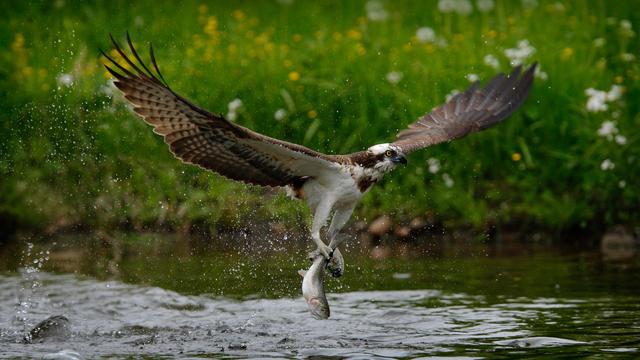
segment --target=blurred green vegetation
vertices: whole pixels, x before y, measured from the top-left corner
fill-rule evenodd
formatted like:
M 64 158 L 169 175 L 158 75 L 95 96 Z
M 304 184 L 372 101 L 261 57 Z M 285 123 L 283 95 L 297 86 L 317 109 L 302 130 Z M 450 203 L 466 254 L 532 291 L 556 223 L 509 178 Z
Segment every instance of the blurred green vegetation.
M 0 3 L 4 17 L 0 29 L 0 219 L 23 228 L 48 231 L 71 228 L 187 230 L 196 226 L 211 229 L 241 226 L 250 221 L 279 221 L 293 226 L 307 217 L 303 203 L 290 201 L 279 193 L 235 183 L 174 160 L 160 138 L 132 113 L 109 82 L 97 48 L 110 51 L 109 32 L 122 42 L 127 29 L 141 51 L 152 41 L 163 74 L 174 90 L 213 112 L 226 113 L 230 102 L 237 98 L 243 101 L 235 121 L 257 131 L 329 153 L 350 153 L 394 138 L 395 133 L 439 103 L 454 89 L 462 90 L 470 84 L 465 75 L 476 74 L 485 81 L 497 72 L 484 57 L 494 55 L 502 72 L 511 70 L 505 49 L 519 49 L 525 63 L 539 61 L 542 71 L 525 106 L 506 122 L 488 131 L 411 155 L 408 167 L 395 171 L 369 193 L 355 215 L 365 221 L 384 213 L 403 221 L 425 214 L 447 225 L 482 229 L 492 225 L 559 230 L 602 227 L 616 223 L 638 224 L 639 182 L 640 69 L 637 31 L 640 9 L 633 1 L 499 1 L 485 13 L 475 8 L 470 14 L 439 11 L 439 2 L 385 1 L 265 1 L 211 2 L 182 1 L 178 3 L 100 1 L 76 3 L 61 1 Z M 588 88 L 603 90 L 599 111 L 589 111 L 586 102 L 599 100 Z M 613 121 L 615 130 L 603 131 L 605 121 Z M 439 170 L 429 166 L 428 159 L 438 159 Z
M 43 264 L 42 271 L 83 275 L 104 280 L 119 280 L 129 283 L 156 286 L 186 294 L 207 294 L 237 298 L 294 297 L 300 294 L 300 277 L 296 270 L 310 266 L 306 257 L 307 241 L 293 243 L 274 236 L 266 243 L 263 238 L 250 237 L 244 241 L 233 237 L 220 236 L 214 243 L 207 237 L 170 235 L 150 233 L 138 234 L 124 234 L 115 232 L 111 236 L 93 235 L 34 236 L 23 238 L 0 251 L 0 273 Z M 438 289 L 484 296 L 491 301 L 505 296 L 544 297 L 557 297 L 589 299 L 605 294 L 619 296 L 637 294 L 640 263 L 638 257 L 621 263 L 603 261 L 599 251 L 577 250 L 565 244 L 556 247 L 542 244 L 523 245 L 519 243 L 492 245 L 463 240 L 459 241 L 433 241 L 428 246 L 418 245 L 384 246 L 388 251 L 385 256 L 373 256 L 369 249 L 352 244 L 343 251 L 347 265 L 344 276 L 337 279 L 326 277 L 327 293 L 356 291 Z

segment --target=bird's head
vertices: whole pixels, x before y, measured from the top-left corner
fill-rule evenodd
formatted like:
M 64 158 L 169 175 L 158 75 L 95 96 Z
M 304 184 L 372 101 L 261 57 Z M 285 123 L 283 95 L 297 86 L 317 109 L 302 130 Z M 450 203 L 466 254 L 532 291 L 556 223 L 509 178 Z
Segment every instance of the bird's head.
M 392 144 L 385 143 L 383 144 L 378 144 L 370 147 L 368 151 L 374 159 L 373 167 L 383 173 L 391 171 L 399 164 L 408 164 L 404 154 L 399 147 Z

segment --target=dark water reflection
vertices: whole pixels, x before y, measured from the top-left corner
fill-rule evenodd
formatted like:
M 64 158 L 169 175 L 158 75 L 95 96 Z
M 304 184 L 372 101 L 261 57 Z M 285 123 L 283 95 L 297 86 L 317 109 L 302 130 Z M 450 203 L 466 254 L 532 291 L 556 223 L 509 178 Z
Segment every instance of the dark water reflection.
M 0 249 L 0 356 L 40 356 L 70 349 L 85 357 L 136 355 L 198 357 L 296 357 L 331 356 L 352 358 L 442 356 L 481 358 L 532 356 L 577 357 L 595 354 L 599 357 L 640 356 L 640 266 L 637 258 L 622 262 L 604 262 L 598 250 L 579 251 L 568 248 L 495 245 L 468 243 L 411 246 L 404 244 L 372 251 L 355 245 L 343 252 L 348 266 L 342 279 L 328 281 L 332 318 L 325 322 L 312 320 L 300 295 L 300 279 L 295 270 L 306 266 L 304 245 L 288 240 L 265 241 L 242 237 L 221 238 L 216 241 L 158 235 L 94 235 L 52 239 L 24 238 Z M 27 329 L 50 315 L 65 315 L 72 323 L 71 339 L 26 345 L 19 342 Z

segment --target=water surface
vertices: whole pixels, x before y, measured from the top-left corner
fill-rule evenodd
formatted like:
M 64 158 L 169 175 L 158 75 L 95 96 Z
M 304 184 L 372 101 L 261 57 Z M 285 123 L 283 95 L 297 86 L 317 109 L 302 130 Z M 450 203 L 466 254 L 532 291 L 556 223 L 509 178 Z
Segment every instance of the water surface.
M 409 358 L 431 356 L 469 358 L 498 358 L 532 356 L 575 357 L 589 356 L 634 358 L 640 355 L 640 273 L 637 259 L 614 263 L 604 262 L 598 250 L 583 251 L 537 246 L 485 245 L 476 243 L 401 245 L 373 250 L 353 247 L 343 252 L 348 266 L 343 278 L 327 282 L 332 313 L 330 321 L 313 321 L 300 294 L 300 279 L 295 270 L 309 265 L 304 259 L 305 247 L 283 242 L 266 243 L 230 238 L 213 242 L 158 235 L 108 236 L 69 236 L 55 239 L 25 238 L 3 247 L 0 256 L 0 356 L 38 357 L 68 349 L 84 357 L 143 355 L 154 357 L 270 357 Z M 69 339 L 22 344 L 22 337 L 35 324 L 51 315 L 65 315 L 71 322 L 72 333 Z

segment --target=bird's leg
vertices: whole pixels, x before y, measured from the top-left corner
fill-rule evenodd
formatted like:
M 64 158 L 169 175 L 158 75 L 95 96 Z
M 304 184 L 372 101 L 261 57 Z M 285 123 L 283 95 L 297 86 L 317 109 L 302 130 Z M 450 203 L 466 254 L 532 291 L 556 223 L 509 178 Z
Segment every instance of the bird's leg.
M 329 246 L 331 249 L 335 249 L 342 243 L 344 239 L 339 239 L 338 235 L 340 231 L 344 226 L 350 218 L 354 210 L 354 207 L 350 207 L 336 210 L 334 215 L 328 231 L 328 236 L 330 241 Z
M 332 258 L 333 249 L 328 246 L 321 240 L 320 236 L 320 232 L 321 228 L 325 225 L 328 218 L 330 214 L 333 203 L 327 202 L 321 202 L 315 210 L 311 232 L 311 236 L 317 246 L 317 250 L 313 252 L 308 256 L 311 258 L 315 258 L 317 252 L 321 254 L 328 260 Z
M 333 251 L 333 256 L 327 264 L 327 268 L 333 277 L 340 277 L 344 272 L 344 260 L 340 252 L 337 247 L 342 241 L 338 240 L 338 235 L 340 231 L 344 226 L 350 217 L 355 207 L 351 207 L 349 208 L 342 208 L 336 209 L 328 231 L 328 237 L 330 242 L 329 246 Z

